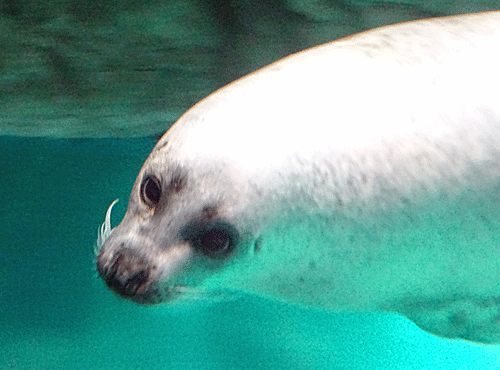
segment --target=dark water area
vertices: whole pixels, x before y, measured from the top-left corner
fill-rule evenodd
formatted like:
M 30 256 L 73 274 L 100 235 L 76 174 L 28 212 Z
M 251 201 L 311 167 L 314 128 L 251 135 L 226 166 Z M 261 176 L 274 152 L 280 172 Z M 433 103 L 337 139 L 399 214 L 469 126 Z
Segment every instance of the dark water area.
M 436 338 L 422 331 L 406 319 L 395 315 L 367 313 L 329 313 L 270 301 L 256 297 L 244 296 L 228 301 L 190 303 L 184 305 L 144 307 L 124 301 L 114 296 L 97 277 L 94 265 L 94 244 L 107 207 L 114 199 L 119 198 L 112 220 L 113 225 L 117 224 L 125 212 L 129 194 L 137 173 L 155 143 L 155 139 L 90 139 L 58 140 L 0 137 L 0 344 L 0 369 L 320 369 L 500 369 L 500 347 L 482 346 Z

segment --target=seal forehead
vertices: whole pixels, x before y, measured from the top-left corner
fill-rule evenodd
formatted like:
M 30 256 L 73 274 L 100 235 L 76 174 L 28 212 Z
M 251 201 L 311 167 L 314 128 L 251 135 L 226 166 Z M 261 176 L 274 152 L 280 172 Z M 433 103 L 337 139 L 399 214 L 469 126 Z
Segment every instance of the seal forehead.
M 200 153 L 191 153 L 191 157 L 187 159 L 182 146 L 160 141 L 145 163 L 138 176 L 132 193 L 131 200 L 140 212 L 153 210 L 154 214 L 148 215 L 144 213 L 144 217 L 153 217 L 188 221 L 195 214 L 197 218 L 214 219 L 216 216 L 230 218 L 236 217 L 238 205 L 246 202 L 248 191 L 248 173 L 243 172 L 230 159 L 216 158 Z M 142 210 L 145 204 L 148 209 Z

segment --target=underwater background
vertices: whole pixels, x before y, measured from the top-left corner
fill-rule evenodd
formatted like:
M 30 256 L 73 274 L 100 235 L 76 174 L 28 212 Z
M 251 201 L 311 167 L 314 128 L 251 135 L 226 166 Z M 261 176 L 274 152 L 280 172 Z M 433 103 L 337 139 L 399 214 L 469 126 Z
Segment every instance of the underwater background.
M 389 23 L 500 8 L 499 0 L 402 1 L 386 0 L 280 0 L 260 1 L 238 0 L 133 0 L 113 1 L 91 0 L 17 0 L 0 2 L 0 369 L 87 369 L 288 369 L 423 369 L 427 370 L 500 369 L 500 346 L 483 346 L 440 339 L 424 332 L 402 316 L 377 313 L 330 313 L 243 295 L 236 299 L 178 305 L 140 306 L 115 297 L 96 274 L 94 249 L 98 231 L 110 202 L 120 199 L 113 212 L 112 225 L 117 225 L 125 212 L 130 191 L 140 168 L 161 133 L 191 105 L 220 86 L 288 54 L 350 34 Z
M 329 369 L 500 369 L 500 346 L 482 346 L 440 339 L 423 332 L 408 320 L 396 315 L 368 313 L 329 313 L 247 296 L 228 301 L 190 303 L 182 305 L 140 306 L 115 297 L 98 277 L 94 265 L 95 259 L 93 247 L 107 207 L 115 198 L 119 198 L 111 223 L 116 226 L 125 212 L 128 196 L 137 172 L 155 143 L 153 138 L 131 139 L 55 139 L 0 137 L 0 335 L 0 369 Z

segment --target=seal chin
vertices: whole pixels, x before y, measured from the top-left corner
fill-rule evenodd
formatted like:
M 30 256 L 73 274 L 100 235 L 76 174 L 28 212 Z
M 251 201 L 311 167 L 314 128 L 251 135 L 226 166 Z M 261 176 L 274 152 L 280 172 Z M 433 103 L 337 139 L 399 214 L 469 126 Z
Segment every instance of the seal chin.
M 172 285 L 165 288 L 161 289 L 158 296 L 156 297 L 158 300 L 154 302 L 149 302 L 153 304 L 162 303 L 169 303 L 183 297 L 186 292 L 189 292 L 190 288 L 186 286 L 174 285 Z
M 161 295 L 156 292 L 150 292 L 146 294 L 137 294 L 133 296 L 128 296 L 120 295 L 121 298 L 125 298 L 135 303 L 143 305 L 152 305 L 159 304 L 163 302 Z
M 135 303 L 143 305 L 153 305 L 165 303 L 169 303 L 179 298 L 182 294 L 187 288 L 182 286 L 172 286 L 162 289 L 156 288 L 143 294 L 136 294 L 132 296 L 128 296 L 120 295 L 122 298 L 126 298 Z

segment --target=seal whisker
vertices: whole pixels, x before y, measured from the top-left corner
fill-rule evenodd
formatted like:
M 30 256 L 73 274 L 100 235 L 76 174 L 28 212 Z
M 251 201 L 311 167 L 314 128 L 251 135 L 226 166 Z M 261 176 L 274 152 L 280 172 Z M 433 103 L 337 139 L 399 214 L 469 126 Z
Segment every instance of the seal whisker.
M 113 228 L 111 228 L 111 213 L 113 206 L 118 202 L 118 198 L 112 202 L 108 208 L 106 213 L 105 220 L 98 230 L 98 234 L 96 244 L 94 247 L 94 251 L 96 256 L 97 256 L 102 246 L 106 240 L 111 234 L 113 230 Z

